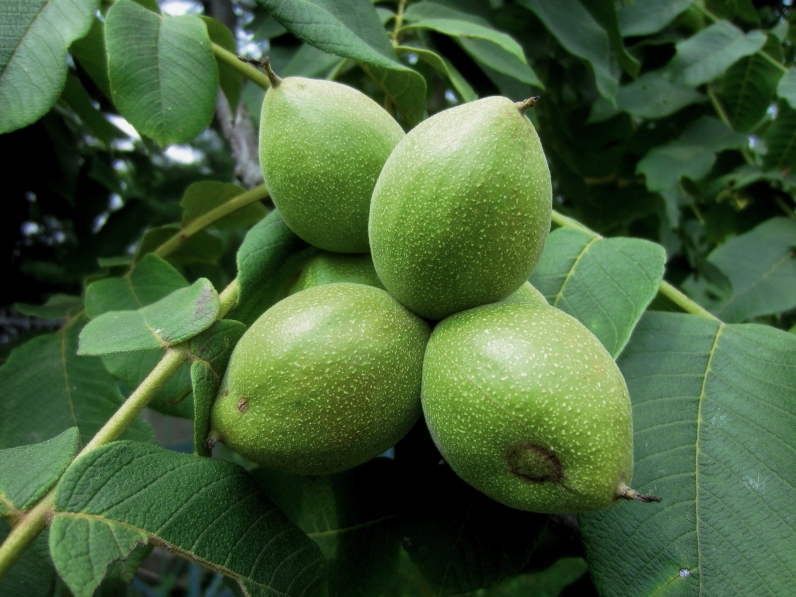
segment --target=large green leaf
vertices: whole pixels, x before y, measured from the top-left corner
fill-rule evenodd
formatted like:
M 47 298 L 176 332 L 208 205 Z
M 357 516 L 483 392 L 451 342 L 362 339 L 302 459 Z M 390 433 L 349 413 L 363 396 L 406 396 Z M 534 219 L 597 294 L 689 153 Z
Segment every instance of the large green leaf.
M 426 88 L 425 81 L 419 73 L 397 62 L 383 26 L 370 0 L 258 0 L 260 4 L 286 28 L 298 38 L 329 53 L 358 61 L 365 71 L 405 116 L 410 125 L 417 124 L 424 116 Z
M 105 30 L 109 70 L 109 79 L 115 105 L 123 116 L 141 133 L 152 138 L 162 146 L 190 141 L 209 125 L 213 115 L 219 82 L 218 70 L 205 23 L 196 15 L 162 16 L 148 10 L 133 0 L 119 0 L 107 12 Z
M 0 124 L 0 134 L 16 130 L 34 122 L 43 116 L 55 102 L 64 86 L 67 69 L 66 54 L 70 44 L 88 32 L 99 4 L 98 0 L 4 0 L 2 7 L 2 17 L 0 21 Z
M 190 287 L 177 290 L 161 300 L 134 311 L 109 311 L 97 317 L 87 324 L 81 333 L 78 355 L 98 355 L 168 347 L 182 342 L 209 328 L 215 320 L 220 307 L 218 295 L 209 281 L 201 277 Z
M 677 54 L 667 66 L 667 70 L 679 82 L 686 85 L 696 86 L 711 81 L 720 76 L 739 59 L 753 54 L 762 48 L 767 39 L 765 33 L 755 30 L 745 33 L 730 22 L 721 20 L 676 45 Z
M 617 12 L 620 29 L 624 37 L 644 35 L 658 32 L 692 4 L 692 0 L 634 0 L 634 2 L 622 3 Z
M 612 0 L 579 0 L 600 25 L 605 29 L 612 47 L 617 54 L 618 60 L 624 71 L 633 77 L 637 77 L 640 71 L 640 62 L 629 53 L 625 48 L 622 39 L 622 35 L 619 28 L 617 13 L 617 4 Z
M 191 340 L 191 352 L 194 357 L 190 372 L 193 389 L 195 409 L 194 414 L 194 452 L 200 456 L 210 456 L 211 448 L 205 444 L 210 431 L 211 409 L 227 366 L 228 360 L 237 342 L 247 329 L 242 323 L 231 320 L 222 320 L 216 322 L 207 330 Z
M 625 238 L 606 238 L 569 228 L 561 228 L 554 231 L 548 238 L 540 261 L 529 280 L 543 294 L 550 304 L 570 314 L 586 326 L 600 341 L 614 358 L 622 351 L 643 312 L 656 295 L 664 272 L 665 252 L 661 246 L 641 239 Z
M 796 220 L 779 216 L 764 222 L 751 231 L 731 239 L 714 250 L 708 257 L 709 261 L 718 267 L 731 282 L 733 291 L 728 301 L 716 309 L 717 316 L 729 323 L 740 322 L 762 315 L 779 313 L 796 307 Z
M 796 366 L 796 336 L 759 325 L 728 325 L 686 314 L 648 312 L 641 321 L 618 363 L 628 384 L 633 405 L 635 456 L 634 487 L 643 493 L 652 493 L 663 498 L 661 504 L 620 503 L 608 510 L 579 516 L 592 578 L 602 596 L 719 595 L 729 597 L 790 595 L 796 591 L 796 522 L 793 516 L 796 481 Z
M 317 476 L 294 475 L 258 468 L 252 473 L 268 496 L 287 513 L 288 517 L 316 542 L 327 559 L 329 574 L 329 597 L 378 597 L 395 583 L 399 561 L 400 537 L 397 524 L 399 483 L 396 477 L 395 462 L 385 458 L 377 458 L 353 469 L 331 475 Z
M 766 168 L 775 168 L 779 170 L 792 169 L 796 167 L 796 110 L 790 107 L 787 101 L 780 99 L 777 105 L 777 117 L 767 129 L 764 135 L 767 151 L 762 162 Z
M 725 103 L 727 114 L 734 129 L 743 132 L 750 132 L 765 115 L 771 104 L 777 89 L 777 82 L 781 76 L 781 70 L 761 55 L 755 54 L 740 60 L 729 68 L 724 75 L 721 90 L 721 96 Z M 769 35 L 764 50 L 770 54 L 781 55 L 781 46 L 779 40 Z
M 619 71 L 616 59 L 612 57 L 608 34 L 584 7 L 576 0 L 559 0 L 552 2 L 541 0 L 518 0 L 518 3 L 536 14 L 550 32 L 568 52 L 589 62 L 595 75 L 597 88 L 602 96 L 613 103 L 618 87 Z
M 226 317 L 250 325 L 267 309 L 285 296 L 296 274 L 306 258 L 318 250 L 303 241 L 288 228 L 278 210 L 274 210 L 248 232 L 237 254 L 238 276 L 239 287 L 237 304 Z
M 77 356 L 78 335 L 85 322 L 84 316 L 70 320 L 58 333 L 40 335 L 14 350 L 0 371 L 0 449 L 41 442 L 54 437 L 71 427 L 77 426 L 80 431 L 81 443 L 86 444 L 119 407 L 124 399 L 119 391 L 115 378 L 106 371 L 100 358 Z M 155 438 L 148 424 L 138 418 L 121 437 L 143 441 L 150 441 Z
M 321 596 L 326 594 L 325 569 L 320 551 L 263 493 L 244 469 L 228 461 L 193 457 L 134 442 L 116 442 L 93 451 L 78 460 L 63 477 L 57 490 L 50 533 L 50 551 L 59 573 L 76 597 L 90 597 L 101 581 L 109 564 L 126 556 L 139 541 L 153 543 L 235 579 L 246 593 L 253 596 Z
M 34 505 L 53 487 L 77 453 L 79 441 L 79 433 L 75 426 L 51 439 L 40 443 L 0 450 L 0 516 L 27 510 Z
M 108 100 L 113 100 L 108 77 L 107 53 L 105 45 L 104 22 L 98 18 L 94 18 L 91 23 L 91 27 L 86 35 L 73 43 L 69 49 L 70 53 L 82 67 Z
M 696 181 L 707 175 L 716 160 L 716 153 L 731 148 L 739 148 L 747 145 L 747 138 L 742 134 L 733 131 L 716 118 L 703 116 L 689 126 L 679 139 L 662 146 L 655 147 L 638 162 L 636 171 L 645 175 L 647 188 L 651 191 L 665 191 L 674 187 L 679 183 L 681 177 L 686 176 Z

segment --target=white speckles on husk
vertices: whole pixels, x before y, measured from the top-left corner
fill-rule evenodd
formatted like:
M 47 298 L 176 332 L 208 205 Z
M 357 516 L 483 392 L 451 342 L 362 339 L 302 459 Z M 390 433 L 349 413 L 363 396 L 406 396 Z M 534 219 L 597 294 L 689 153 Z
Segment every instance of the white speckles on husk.
M 612 506 L 631 479 L 633 466 L 632 412 L 628 393 L 622 374 L 598 340 L 579 321 L 552 307 L 519 303 L 499 303 L 476 308 L 453 315 L 436 326 L 428 345 L 424 363 L 422 397 L 423 409 L 432 437 L 446 460 L 465 481 L 501 503 L 525 510 L 550 513 L 595 510 Z
M 300 474 L 324 474 L 348 469 L 371 459 L 398 442 L 420 416 L 420 389 L 423 355 L 429 335 L 428 325 L 381 289 L 359 284 L 340 283 L 313 287 L 286 298 L 264 313 L 247 331 L 235 347 L 212 412 L 212 426 L 219 439 L 245 457 L 263 466 Z M 237 406 L 244 397 L 248 406 L 243 413 Z
M 519 288 L 538 262 L 550 227 L 552 191 L 549 171 L 536 130 L 513 102 L 503 97 L 489 97 L 438 113 L 413 129 L 395 148 L 384 167 L 373 192 L 369 228 L 371 251 L 377 272 L 388 291 L 415 312 L 430 319 L 439 319 L 471 307 L 501 300 Z
M 260 161 L 266 185 L 275 204 L 280 210 L 287 225 L 306 242 L 326 250 L 347 253 L 369 252 L 367 229 L 371 194 L 382 167 L 393 149 L 404 136 L 403 130 L 381 106 L 357 90 L 335 82 L 294 77 L 288 77 L 269 89 L 263 102 L 259 141 Z

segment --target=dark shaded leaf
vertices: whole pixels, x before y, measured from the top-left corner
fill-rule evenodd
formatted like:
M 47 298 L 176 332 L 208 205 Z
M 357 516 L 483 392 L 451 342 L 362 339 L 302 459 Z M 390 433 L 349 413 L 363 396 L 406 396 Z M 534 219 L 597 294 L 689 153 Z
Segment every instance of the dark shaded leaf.
M 763 159 L 763 163 L 766 168 L 775 168 L 781 170 L 796 168 L 796 111 L 784 100 L 780 100 L 777 105 L 778 114 L 776 119 L 767 129 L 764 135 L 764 139 L 768 150 Z
M 216 58 L 220 88 L 224 94 L 229 104 L 231 113 L 234 119 L 240 99 L 243 83 L 243 77 L 231 67 Z M 237 45 L 233 34 L 226 25 L 215 19 L 205 16 L 200 16 L 206 25 L 210 41 L 220 46 L 233 54 L 237 55 Z
M 190 184 L 185 191 L 181 203 L 183 210 L 182 226 L 185 227 L 199 217 L 237 196 L 246 192 L 244 188 L 236 184 L 213 181 L 203 181 Z M 255 202 L 245 206 L 210 224 L 208 228 L 215 229 L 251 227 L 267 215 L 267 211 L 261 202 Z
M 635 0 L 631 3 L 622 3 L 617 12 L 619 27 L 623 36 L 628 37 L 656 33 L 662 29 L 692 4 L 691 0 Z
M 48 548 L 48 531 L 46 530 L 35 539 L 30 547 L 26 550 L 4 578 L 0 582 L 0 594 L 4 597 L 52 597 L 55 589 L 57 576 L 49 557 Z M 4 541 L 11 528 L 4 520 L 0 519 L 0 542 Z
M 640 71 L 640 63 L 624 47 L 618 21 L 616 3 L 611 0 L 579 0 L 582 5 L 587 9 L 592 16 L 605 30 L 608 35 L 612 48 L 616 51 L 619 63 L 623 70 L 633 77 L 637 77 Z

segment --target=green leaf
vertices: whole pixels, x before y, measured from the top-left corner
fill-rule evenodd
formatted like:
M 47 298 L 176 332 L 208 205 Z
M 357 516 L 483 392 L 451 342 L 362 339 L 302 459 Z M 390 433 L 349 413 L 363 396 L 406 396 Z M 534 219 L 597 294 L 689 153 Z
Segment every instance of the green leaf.
M 519 575 L 509 579 L 491 589 L 482 593 L 478 593 L 479 597 L 553 597 L 567 595 L 577 595 L 570 585 L 585 575 L 588 575 L 586 562 L 581 557 L 564 557 L 555 560 L 553 564 L 542 571 L 528 574 Z M 562 592 L 565 588 L 569 588 L 567 593 Z
M 377 458 L 345 472 L 322 476 L 302 476 L 258 468 L 252 474 L 269 497 L 284 510 L 290 519 L 318 544 L 327 561 L 329 573 L 329 597 L 346 597 L 353 595 L 364 597 L 378 597 L 395 583 L 399 563 L 400 537 L 397 525 L 399 489 L 394 461 L 384 458 Z
M 697 86 L 710 81 L 722 75 L 732 65 L 741 58 L 753 54 L 762 48 L 767 38 L 763 31 L 755 30 L 745 33 L 730 22 L 721 20 L 713 24 L 691 37 L 676 44 L 677 54 L 667 66 L 667 70 L 676 81 L 685 85 Z
M 284 68 L 281 73 L 283 77 L 292 76 L 299 76 L 311 78 L 317 78 L 324 77 L 329 72 L 331 68 L 338 64 L 343 60 L 338 56 L 323 51 L 307 43 L 303 43 L 296 52 L 293 57 Z
M 318 250 L 303 241 L 288 228 L 278 210 L 274 210 L 248 232 L 237 254 L 239 292 L 237 304 L 226 317 L 250 325 L 268 308 L 286 296 L 287 292 L 304 260 Z
M 228 102 L 233 117 L 235 116 L 240 99 L 243 83 L 243 76 L 216 57 L 220 87 Z M 220 46 L 233 54 L 237 55 L 237 46 L 234 35 L 226 25 L 213 18 L 199 15 L 206 25 L 210 41 Z
M 776 89 L 777 96 L 786 100 L 791 108 L 796 109 L 796 68 L 789 68 L 780 79 Z M 770 65 L 773 70 L 777 68 L 772 65 Z
M 203 278 L 196 281 L 192 286 L 175 291 L 163 299 L 134 311 L 109 311 L 97 317 L 87 324 L 81 333 L 78 355 L 97 355 L 167 347 L 175 345 L 191 338 L 209 327 L 215 320 L 219 310 L 218 295 L 209 281 Z
M 0 594 L 4 597 L 53 597 L 57 577 L 48 553 L 48 531 L 46 530 L 36 537 L 31 545 L 22 555 L 7 574 L 0 581 Z M 4 542 L 11 529 L 5 520 L 0 519 L 0 542 Z
M 729 68 L 724 75 L 721 90 L 721 96 L 725 103 L 727 114 L 734 129 L 743 132 L 750 132 L 765 115 L 774 97 L 781 74 L 780 70 L 761 55 L 756 54 L 740 60 Z M 770 54 L 781 53 L 780 42 L 770 35 L 763 50 Z
M 634 78 L 638 76 L 640 71 L 640 62 L 633 57 L 624 47 L 618 21 L 616 3 L 612 0 L 579 0 L 580 2 L 603 28 L 606 32 L 612 47 L 617 54 L 618 61 L 623 70 Z
M 404 473 L 417 484 L 420 494 L 401 516 L 401 529 L 404 547 L 435 595 L 449 596 L 490 586 L 518 573 L 528 560 L 548 519 L 546 515 L 525 512 L 502 505 L 467 485 L 447 466 L 438 463 L 442 459 L 438 454 L 426 476 L 420 476 L 420 471 L 413 469 Z
M 40 442 L 50 439 L 75 426 L 79 427 L 81 443 L 85 445 L 120 406 L 124 400 L 113 377 L 105 369 L 100 358 L 76 356 L 79 331 L 86 320 L 83 316 L 69 321 L 59 332 L 38 336 L 14 350 L 0 370 L 0 449 Z M 123 434 L 124 438 L 152 442 L 154 435 L 148 424 L 139 419 Z
M 663 70 L 646 72 L 636 80 L 619 88 L 616 97 L 616 104 L 618 108 L 640 118 L 657 119 L 673 114 L 688 105 L 707 101 L 707 97 L 691 87 L 676 84 L 663 76 Z
M 447 60 L 433 51 L 409 46 L 399 46 L 395 48 L 397 53 L 402 54 L 413 54 L 439 72 L 448 79 L 456 91 L 464 102 L 474 101 L 478 96 L 469 84 L 454 66 Z
M 510 36 L 491 27 L 486 26 L 463 20 L 436 18 L 417 20 L 404 26 L 401 31 L 409 31 L 415 29 L 430 29 L 449 36 L 456 37 L 479 38 L 493 43 L 518 59 L 521 63 L 528 64 L 521 46 Z
M 733 290 L 730 299 L 716 310 L 716 316 L 729 323 L 740 322 L 759 316 L 787 311 L 796 307 L 796 220 L 776 216 L 759 225 L 751 231 L 731 239 L 717 248 L 708 256 L 708 260 L 721 270 L 731 282 Z
M 619 362 L 633 401 L 635 460 L 634 488 L 664 498 L 660 504 L 620 503 L 607 510 L 579 516 L 589 567 L 596 587 L 603 597 L 634 595 L 763 595 L 772 597 L 792 593 L 796 566 L 796 526 L 792 514 L 796 478 L 794 436 L 796 425 L 796 336 L 762 325 L 725 325 L 709 319 L 677 313 L 649 312 L 643 317 Z
M 145 256 L 128 272 L 124 276 L 106 278 L 90 283 L 86 290 L 85 303 L 86 314 L 90 318 L 94 318 L 109 311 L 135 310 L 164 298 L 175 291 L 189 286 L 188 281 L 172 266 L 158 256 L 149 254 Z
M 617 16 L 621 33 L 624 37 L 646 35 L 658 32 L 692 4 L 692 0 L 636 0 L 632 2 L 622 3 L 617 11 Z
M 106 369 L 121 381 L 127 392 L 133 392 L 149 374 L 163 357 L 163 352 L 160 348 L 152 350 L 109 354 L 100 356 Z M 190 363 L 185 363 L 168 380 L 147 405 L 151 409 L 166 415 L 183 418 L 192 419 L 194 415 L 194 409 L 191 394 Z
M 796 167 L 796 111 L 784 100 L 780 100 L 777 105 L 777 117 L 767 129 L 764 135 L 764 140 L 768 150 L 763 159 L 764 167 L 770 169 L 784 170 Z
M 547 2 L 543 0 L 518 0 L 519 4 L 535 13 L 549 31 L 568 52 L 589 62 L 595 75 L 597 88 L 602 96 L 613 103 L 618 87 L 619 74 L 611 55 L 609 38 L 606 32 L 583 6 L 576 0 L 558 0 L 554 2 Z
M 86 35 L 72 43 L 69 50 L 72 55 L 83 68 L 107 99 L 112 100 L 112 96 L 108 76 L 108 69 L 107 54 L 105 44 L 104 22 L 97 18 L 91 20 L 91 27 Z
M 209 329 L 191 340 L 191 351 L 195 358 L 191 366 L 190 374 L 193 387 L 195 409 L 194 414 L 194 448 L 196 455 L 210 457 L 210 450 L 205 443 L 210 431 L 210 413 L 222 378 L 226 370 L 228 361 L 234 347 L 247 328 L 244 324 L 231 320 L 216 321 Z
M 651 191 L 664 191 L 675 187 L 679 182 L 681 177 L 686 176 L 695 181 L 702 179 L 708 173 L 715 162 L 717 152 L 732 148 L 741 148 L 747 144 L 747 138 L 742 134 L 733 131 L 716 118 L 703 116 L 689 126 L 679 139 L 662 146 L 655 147 L 638 162 L 636 172 L 645 175 L 647 188 Z
M 77 427 L 72 427 L 52 439 L 39 443 L 0 450 L 0 516 L 28 510 L 40 500 L 56 483 L 76 455 L 79 443 L 79 435 Z
M 258 0 L 260 4 L 286 28 L 298 38 L 326 52 L 358 61 L 363 69 L 402 112 L 411 126 L 421 121 L 424 115 L 426 88 L 422 75 L 398 63 L 375 9 L 369 0 L 339 0 L 333 3 L 326 0 Z
M 16 310 L 23 314 L 44 319 L 62 319 L 76 315 L 83 307 L 83 301 L 80 297 L 66 294 L 54 294 L 42 305 L 34 305 L 23 303 L 15 303 L 14 306 Z
M 469 12 L 457 9 L 452 6 L 443 4 L 433 1 L 419 1 L 421 2 L 412 3 L 407 6 L 404 15 L 404 20 L 409 22 L 430 19 L 447 19 L 464 21 L 491 28 L 491 24 L 487 20 Z M 465 3 L 466 8 L 473 8 L 470 3 Z
M 108 57 L 110 85 L 115 105 L 123 116 L 142 134 L 152 138 L 162 146 L 190 141 L 209 125 L 214 112 L 219 76 L 207 29 L 203 21 L 195 15 L 161 16 L 144 8 L 132 0 L 119 0 L 107 11 L 105 32 Z
M 248 595 L 265 597 L 279 595 L 312 597 L 325 595 L 325 572 L 321 552 L 263 493 L 244 469 L 228 461 L 193 457 L 134 442 L 116 442 L 93 451 L 78 460 L 64 476 L 58 487 L 50 533 L 50 550 L 58 572 L 77 597 L 88 597 L 99 584 L 108 565 L 128 553 L 137 542 L 147 541 L 235 579 Z
M 548 238 L 541 259 L 529 280 L 545 297 L 549 303 L 578 319 L 599 339 L 609 353 L 615 358 L 621 353 L 644 310 L 655 297 L 664 272 L 665 252 L 661 246 L 645 240 L 630 238 L 605 238 L 570 228 L 558 228 Z
M 0 134 L 9 132 L 31 124 L 43 116 L 58 98 L 64 85 L 67 71 L 66 54 L 70 44 L 88 32 L 99 4 L 98 0 L 6 0 L 3 4 L 3 17 L 0 23 L 0 105 L 4 106 L 0 112 Z
M 461 46 L 479 65 L 488 67 L 496 71 L 507 75 L 524 83 L 544 89 L 544 86 L 530 66 L 524 61 L 520 61 L 513 55 L 492 43 L 482 39 L 463 37 L 458 40 Z
M 184 228 L 194 220 L 237 196 L 246 192 L 244 188 L 236 184 L 213 181 L 201 181 L 190 184 L 185 191 L 180 204 L 183 209 L 182 227 Z M 214 222 L 208 228 L 214 229 L 237 228 L 247 228 L 255 224 L 267 215 L 267 211 L 261 202 L 256 202 L 245 206 Z
M 202 230 L 185 239 L 178 247 L 168 254 L 169 261 L 182 265 L 197 263 L 215 264 L 223 254 L 224 246 L 222 239 L 204 230 Z M 170 224 L 152 228 L 145 233 L 136 252 L 136 260 L 140 260 L 145 255 L 156 250 L 164 243 L 180 232 L 182 229 L 180 224 Z

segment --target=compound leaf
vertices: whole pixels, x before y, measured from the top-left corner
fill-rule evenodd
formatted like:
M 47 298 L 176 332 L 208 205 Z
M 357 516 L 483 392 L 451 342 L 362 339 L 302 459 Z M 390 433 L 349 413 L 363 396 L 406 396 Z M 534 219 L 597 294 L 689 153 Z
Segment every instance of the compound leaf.
M 141 133 L 152 138 L 162 146 L 190 141 L 209 125 L 213 115 L 219 82 L 218 70 L 205 23 L 196 15 L 163 16 L 149 10 L 132 0 L 119 0 L 107 12 L 105 29 L 110 85 L 115 105 L 123 116 Z
M 529 281 L 544 295 L 550 304 L 568 313 L 583 323 L 602 343 L 615 359 L 625 346 L 636 324 L 646 308 L 656 295 L 664 272 L 665 252 L 661 246 L 645 240 L 630 238 L 606 238 L 569 228 L 559 228 L 549 236 L 541 259 Z
M 109 564 L 126 555 L 140 542 L 150 542 L 222 573 L 236 580 L 249 595 L 319 597 L 326 593 L 323 557 L 315 544 L 290 522 L 281 510 L 268 499 L 244 469 L 228 461 L 194 457 L 135 442 L 115 442 L 92 451 L 77 461 L 62 478 L 57 490 L 50 533 L 50 550 L 58 572 L 77 597 L 89 597 L 102 579 Z
M 675 313 L 647 312 L 618 362 L 627 382 L 633 405 L 635 457 L 634 488 L 664 498 L 660 504 L 620 503 L 607 510 L 579 515 L 591 575 L 602 596 L 639 595 L 720 595 L 741 597 L 752 594 L 773 597 L 793 592 L 796 563 L 796 523 L 792 517 L 796 475 L 796 448 L 793 441 L 796 423 L 796 336 L 768 327 L 751 324 L 725 324 L 697 316 Z
M 218 295 L 209 281 L 203 278 L 196 281 L 192 286 L 174 291 L 163 299 L 134 311 L 109 311 L 93 319 L 81 332 L 78 353 L 82 355 L 97 355 L 168 347 L 189 339 L 209 327 L 215 321 L 219 308 Z
M 0 134 L 9 132 L 31 124 L 43 116 L 59 97 L 64 86 L 68 67 L 66 61 L 67 49 L 73 41 L 83 36 L 89 31 L 99 4 L 98 0 L 6 0 L 3 4 L 3 17 L 0 23 L 0 105 L 4 106 L 0 112 Z

